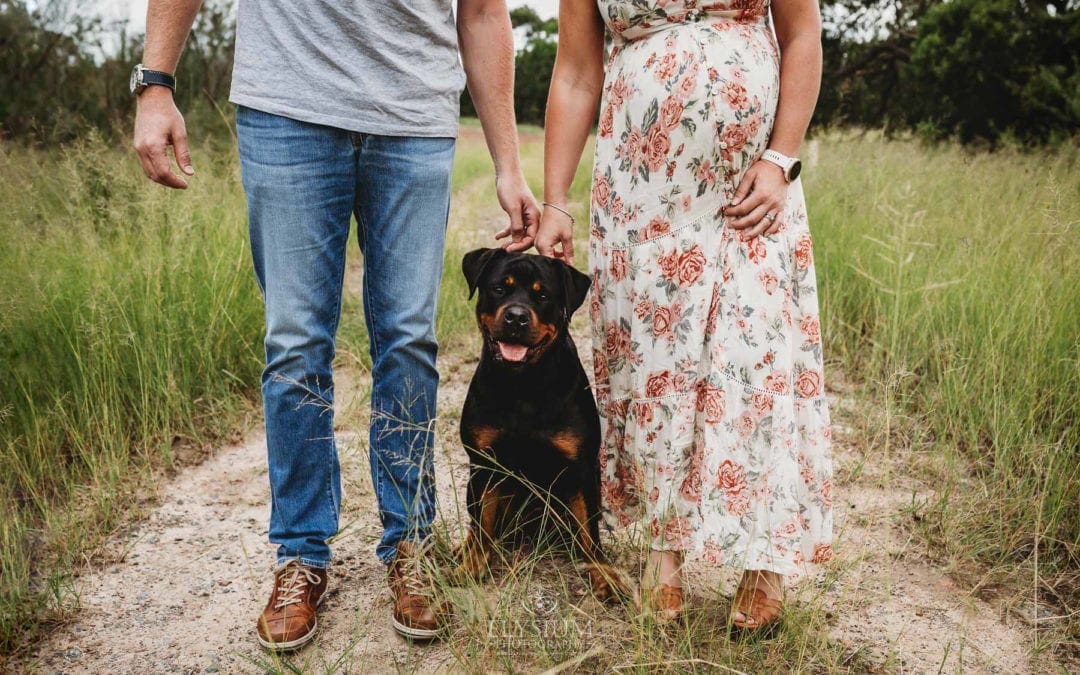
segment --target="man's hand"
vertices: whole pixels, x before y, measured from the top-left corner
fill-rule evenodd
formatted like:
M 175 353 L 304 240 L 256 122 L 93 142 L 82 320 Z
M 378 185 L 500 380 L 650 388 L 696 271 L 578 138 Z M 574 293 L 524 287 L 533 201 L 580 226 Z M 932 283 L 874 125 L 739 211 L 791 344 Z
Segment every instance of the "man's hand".
M 152 180 L 165 186 L 178 189 L 186 189 L 188 185 L 184 179 L 171 170 L 167 147 L 171 145 L 177 166 L 187 176 L 195 175 L 189 152 L 184 119 L 174 103 L 171 91 L 167 87 L 151 86 L 141 93 L 137 100 L 137 108 L 134 135 L 134 148 L 139 158 L 144 174 Z
M 528 250 L 533 245 L 540 222 L 540 208 L 523 175 L 519 172 L 508 179 L 498 175 L 496 176 L 497 195 L 501 206 L 510 218 L 510 225 L 496 234 L 496 239 L 500 240 L 509 237 L 510 241 L 503 244 L 504 249 L 510 252 L 519 252 Z
M 549 207 L 545 207 L 538 232 L 536 236 L 536 249 L 542 255 L 561 259 L 567 264 L 572 265 L 574 256 L 573 233 L 573 224 L 570 218 L 564 213 Z

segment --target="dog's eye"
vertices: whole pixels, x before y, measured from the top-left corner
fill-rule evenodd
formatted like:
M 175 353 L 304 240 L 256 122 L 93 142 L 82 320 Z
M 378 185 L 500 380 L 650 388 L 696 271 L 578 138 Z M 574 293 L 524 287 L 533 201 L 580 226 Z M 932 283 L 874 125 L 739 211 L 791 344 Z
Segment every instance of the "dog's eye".
M 544 291 L 542 290 L 537 293 L 537 297 L 539 301 L 543 302 L 547 302 L 549 299 L 549 295 Z
M 504 286 L 500 285 L 496 285 L 492 287 L 491 292 L 496 295 L 500 296 L 505 294 L 506 290 Z

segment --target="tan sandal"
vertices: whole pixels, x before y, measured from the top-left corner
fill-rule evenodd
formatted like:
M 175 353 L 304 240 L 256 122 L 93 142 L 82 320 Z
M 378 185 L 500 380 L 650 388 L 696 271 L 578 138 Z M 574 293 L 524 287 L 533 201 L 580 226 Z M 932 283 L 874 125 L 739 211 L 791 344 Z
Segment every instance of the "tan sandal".
M 659 584 L 658 586 L 650 590 L 648 594 L 650 607 L 654 613 L 657 623 L 664 624 L 677 620 L 681 617 L 684 599 L 683 588 L 671 586 L 667 584 Z
M 756 631 L 776 623 L 779 618 L 783 604 L 781 600 L 769 598 L 761 588 L 745 589 L 740 588 L 737 592 L 732 606 L 732 625 L 739 629 Z M 742 613 L 746 620 L 741 622 L 733 617 L 736 612 Z

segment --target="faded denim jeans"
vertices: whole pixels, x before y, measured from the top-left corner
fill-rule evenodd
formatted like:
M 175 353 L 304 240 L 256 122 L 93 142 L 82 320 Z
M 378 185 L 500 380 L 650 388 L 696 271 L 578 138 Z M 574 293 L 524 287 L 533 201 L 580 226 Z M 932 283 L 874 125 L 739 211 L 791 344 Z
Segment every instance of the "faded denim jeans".
M 455 140 L 451 138 L 393 137 L 358 133 L 307 123 L 242 107 L 237 111 L 237 131 L 254 266 L 266 306 L 265 368 L 262 377 L 271 494 L 270 541 L 278 545 L 277 563 L 298 558 L 307 565 L 326 568 L 332 556 L 328 542 L 338 531 L 341 496 L 340 466 L 333 431 L 333 362 L 351 215 L 356 215 L 364 261 L 363 302 L 373 367 L 369 451 L 372 478 L 384 532 L 375 552 L 386 564 L 392 560 L 399 540 L 424 540 L 434 519 L 433 428 L 438 380 L 434 326 L 443 258 Z

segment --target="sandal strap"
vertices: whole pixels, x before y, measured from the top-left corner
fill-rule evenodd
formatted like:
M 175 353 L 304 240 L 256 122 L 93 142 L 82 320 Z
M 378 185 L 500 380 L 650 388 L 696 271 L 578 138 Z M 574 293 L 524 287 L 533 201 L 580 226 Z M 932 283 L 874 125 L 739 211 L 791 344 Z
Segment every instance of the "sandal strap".
M 734 602 L 734 609 L 752 619 L 759 627 L 776 620 L 779 616 L 783 605 L 782 601 L 768 597 L 764 591 L 755 588 L 751 591 L 741 589 L 737 592 Z
M 659 604 L 667 608 L 681 607 L 683 600 L 683 587 L 675 587 L 665 584 L 660 584 L 654 591 Z

